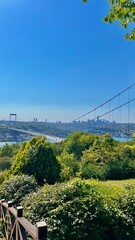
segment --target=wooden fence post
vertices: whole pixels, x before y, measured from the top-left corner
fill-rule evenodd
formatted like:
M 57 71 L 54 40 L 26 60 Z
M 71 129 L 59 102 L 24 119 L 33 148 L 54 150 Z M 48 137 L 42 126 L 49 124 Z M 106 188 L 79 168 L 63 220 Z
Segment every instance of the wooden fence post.
M 17 209 L 17 217 L 23 217 L 23 207 L 22 206 L 18 206 Z
M 12 203 L 13 205 L 12 201 L 8 201 L 8 208 L 12 207 Z
M 38 222 L 36 225 L 36 240 L 47 240 L 47 226 L 45 222 Z
M 23 210 L 22 206 L 19 206 L 15 209 L 17 210 L 16 215 L 17 219 L 16 217 L 16 240 L 20 240 L 19 228 L 19 224 L 17 220 L 18 217 L 22 217 L 23 215 Z
M 47 240 L 47 226 L 45 222 L 39 222 L 35 225 L 32 225 L 27 219 L 23 217 L 23 208 L 22 206 L 18 206 L 15 210 L 12 205 L 12 201 L 5 202 L 5 201 L 3 198 L 0 202 L 0 215 L 1 219 L 3 222 L 3 224 L 2 224 L 5 231 L 5 235 L 6 239 L 18 240 L 27 240 L 29 236 L 33 238 L 31 239 L 38 240 Z M 1 235 L 0 238 L 1 240 Z

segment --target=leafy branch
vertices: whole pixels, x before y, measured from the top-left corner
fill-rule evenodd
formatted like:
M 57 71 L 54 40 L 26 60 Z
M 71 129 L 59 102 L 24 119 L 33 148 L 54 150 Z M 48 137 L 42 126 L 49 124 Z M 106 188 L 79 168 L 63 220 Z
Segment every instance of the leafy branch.
M 130 24 L 134 24 L 135 22 L 135 1 L 133 0 L 108 0 L 108 1 L 110 5 L 110 10 L 108 14 L 103 19 L 104 22 L 110 23 L 114 23 L 114 21 L 118 20 L 120 24 L 120 26 L 125 27 L 123 28 L 128 29 L 129 25 Z M 126 39 L 131 40 L 135 40 L 135 28 L 133 28 L 131 32 L 126 34 L 125 37 Z M 88 2 L 88 0 L 83 0 L 84 3 Z

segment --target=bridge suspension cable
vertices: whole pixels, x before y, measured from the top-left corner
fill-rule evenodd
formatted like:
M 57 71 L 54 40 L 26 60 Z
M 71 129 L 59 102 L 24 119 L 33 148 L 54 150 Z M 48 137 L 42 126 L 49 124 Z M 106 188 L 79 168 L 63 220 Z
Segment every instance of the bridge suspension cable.
M 105 112 L 106 113 L 99 115 L 101 116 L 97 116 L 100 118 L 112 112 L 116 111 L 116 110 L 121 108 L 126 105 L 131 103 L 131 102 L 135 101 L 135 98 L 132 99 L 121 105 L 109 111 Z M 97 118 L 94 118 L 91 120 L 95 120 Z
M 113 100 L 121 95 L 135 86 L 135 84 L 134 84 L 130 86 L 119 93 L 113 97 L 101 104 L 95 108 L 91 110 L 77 118 L 70 122 L 72 122 L 77 121 L 91 113 L 102 107 Z M 114 111 L 117 109 L 118 109 L 121 107 L 117 107 Z M 112 112 L 112 110 L 108 112 L 108 113 Z M 131 102 L 130 101 L 128 102 L 127 103 L 127 104 Z M 126 105 L 125 103 L 123 106 Z M 103 116 L 106 115 L 105 113 Z M 99 117 L 101 117 L 100 115 Z M 122 108 L 122 105 L 121 106 Z

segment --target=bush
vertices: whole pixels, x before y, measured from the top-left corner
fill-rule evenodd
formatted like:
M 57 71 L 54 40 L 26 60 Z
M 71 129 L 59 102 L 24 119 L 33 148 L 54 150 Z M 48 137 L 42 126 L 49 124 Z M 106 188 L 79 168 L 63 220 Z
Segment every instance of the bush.
M 21 175 L 23 176 L 15 176 L 12 178 L 4 182 L 0 187 L 0 199 L 5 199 L 6 201 L 10 201 L 12 200 L 14 205 L 19 205 L 22 199 L 25 195 L 34 191 L 37 190 L 38 186 L 36 181 L 35 181 L 34 177 L 25 175 Z
M 134 214 L 135 210 L 135 198 L 133 184 L 129 185 L 125 187 L 117 183 L 102 183 L 95 181 L 89 181 L 75 180 L 67 183 L 57 184 L 50 186 L 46 185 L 37 192 L 29 195 L 24 198 L 22 203 L 25 210 L 25 216 L 34 223 L 40 220 L 44 220 L 47 222 L 48 230 L 48 238 L 51 240 L 60 240 L 58 239 L 67 240 L 90 240 L 88 239 L 98 240 L 135 240 L 135 232 L 134 228 L 135 224 L 135 218 Z

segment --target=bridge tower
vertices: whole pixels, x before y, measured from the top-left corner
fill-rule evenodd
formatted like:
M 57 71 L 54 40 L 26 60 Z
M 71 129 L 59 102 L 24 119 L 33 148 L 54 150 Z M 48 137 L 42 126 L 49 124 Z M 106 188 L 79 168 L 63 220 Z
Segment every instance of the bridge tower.
M 17 120 L 17 114 L 10 113 L 10 122 L 14 122 L 12 121 L 16 122 Z

